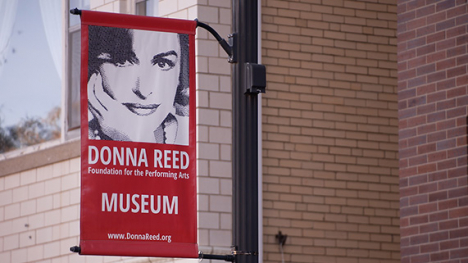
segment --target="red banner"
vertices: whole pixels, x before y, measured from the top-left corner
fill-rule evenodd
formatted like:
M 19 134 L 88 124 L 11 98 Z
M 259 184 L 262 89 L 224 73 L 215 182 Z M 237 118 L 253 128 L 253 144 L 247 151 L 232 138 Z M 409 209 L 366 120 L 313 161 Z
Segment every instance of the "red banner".
M 82 11 L 81 112 L 81 228 L 80 239 L 81 255 L 92 255 L 179 257 L 198 258 L 197 233 L 196 165 L 195 58 L 195 21 L 127 15 L 87 11 Z

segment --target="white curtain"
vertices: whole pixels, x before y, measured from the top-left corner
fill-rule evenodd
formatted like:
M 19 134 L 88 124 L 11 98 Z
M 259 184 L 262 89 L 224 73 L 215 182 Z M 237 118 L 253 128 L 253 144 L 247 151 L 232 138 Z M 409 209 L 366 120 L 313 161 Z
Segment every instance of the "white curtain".
M 148 0 L 146 3 L 147 16 L 159 16 L 159 0 Z
M 43 24 L 49 48 L 58 76 L 62 79 L 62 24 L 61 17 L 62 13 L 61 0 L 39 0 Z
M 17 11 L 17 6 L 18 0 L 0 0 L 0 77 L 4 67 L 4 62 L 6 58 L 6 55 L 11 37 L 16 15 Z

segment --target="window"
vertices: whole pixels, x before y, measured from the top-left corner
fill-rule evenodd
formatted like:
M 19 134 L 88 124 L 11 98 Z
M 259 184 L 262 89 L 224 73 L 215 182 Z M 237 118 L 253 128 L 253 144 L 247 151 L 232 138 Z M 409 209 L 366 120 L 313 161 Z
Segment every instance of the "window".
M 78 15 L 69 15 L 68 26 L 68 48 L 67 52 L 68 64 L 67 70 L 68 78 L 67 83 L 68 87 L 66 90 L 66 105 L 67 111 L 65 119 L 66 133 L 66 139 L 73 137 L 79 136 L 80 118 L 80 79 L 81 41 L 80 18 Z M 89 0 L 69 0 L 69 9 L 77 8 L 82 10 L 90 8 Z
M 136 3 L 136 10 L 135 14 L 137 15 L 150 16 L 158 16 L 158 0 L 137 0 Z
M 60 0 L 52 0 L 36 1 L 20 0 L 16 1 L 6 0 L 0 10 L 0 62 L 0 112 L 0 153 L 60 138 L 61 130 L 61 95 L 63 42 L 62 41 L 62 8 Z

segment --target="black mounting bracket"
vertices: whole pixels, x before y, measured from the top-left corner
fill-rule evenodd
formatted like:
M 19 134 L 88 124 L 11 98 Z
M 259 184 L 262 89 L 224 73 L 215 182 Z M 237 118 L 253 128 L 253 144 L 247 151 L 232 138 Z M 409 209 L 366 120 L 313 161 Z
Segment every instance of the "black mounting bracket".
M 251 63 L 245 63 L 244 66 L 245 85 L 245 89 L 244 94 L 253 95 L 260 93 L 265 93 L 266 83 L 266 70 L 265 66 L 261 64 Z M 228 63 L 238 63 L 238 46 L 237 33 L 229 34 L 229 43 L 224 39 L 210 26 L 195 19 L 197 23 L 197 27 L 201 27 L 205 29 L 213 35 L 227 54 L 229 55 Z
M 226 53 L 229 57 L 228 62 L 231 63 L 237 63 L 237 34 L 235 33 L 231 34 L 228 36 L 229 40 L 229 43 L 224 39 L 210 26 L 202 22 L 198 21 L 198 19 L 195 19 L 197 26 L 205 29 L 213 35 Z
M 221 260 L 222 260 L 230 262 L 235 262 L 236 257 L 233 254 L 229 255 L 222 255 L 208 254 L 204 254 L 201 252 L 199 252 L 199 258 L 200 260 L 204 259 Z

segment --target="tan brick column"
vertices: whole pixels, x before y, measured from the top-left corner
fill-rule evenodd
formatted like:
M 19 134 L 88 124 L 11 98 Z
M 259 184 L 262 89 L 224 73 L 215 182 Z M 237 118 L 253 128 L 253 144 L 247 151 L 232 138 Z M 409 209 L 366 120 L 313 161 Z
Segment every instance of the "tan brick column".
M 263 62 L 267 68 L 267 90 L 263 102 L 264 235 L 265 262 L 281 262 L 281 253 L 274 236 L 280 231 L 288 236 L 284 249 L 284 262 L 399 262 L 399 220 L 397 120 L 396 39 L 396 3 L 373 3 L 361 1 L 267 1 L 262 1 L 262 45 Z

